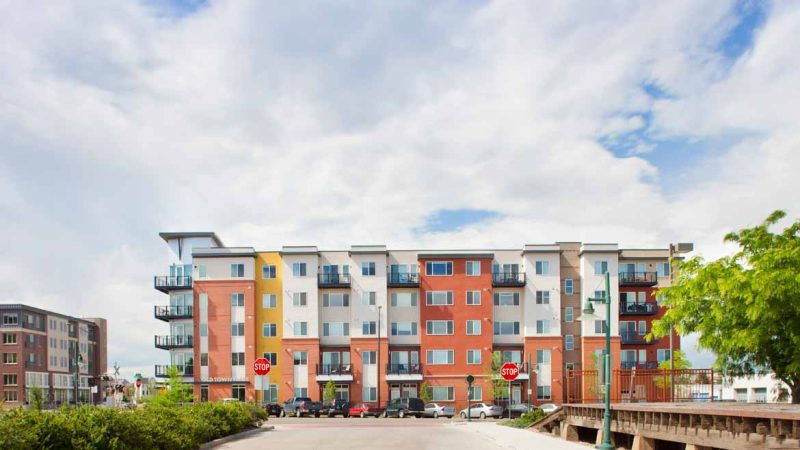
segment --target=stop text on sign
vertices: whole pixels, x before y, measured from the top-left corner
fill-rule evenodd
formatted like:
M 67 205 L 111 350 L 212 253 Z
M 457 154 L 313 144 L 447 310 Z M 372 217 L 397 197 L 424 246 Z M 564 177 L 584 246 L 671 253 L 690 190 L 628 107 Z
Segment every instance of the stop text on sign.
M 254 361 L 253 368 L 254 366 L 254 372 L 258 375 L 262 376 L 268 374 L 271 368 L 270 362 L 265 358 L 259 358 Z
M 512 363 L 504 363 L 500 370 L 500 374 L 504 379 L 508 381 L 512 381 L 516 379 L 519 374 L 519 368 L 516 364 Z

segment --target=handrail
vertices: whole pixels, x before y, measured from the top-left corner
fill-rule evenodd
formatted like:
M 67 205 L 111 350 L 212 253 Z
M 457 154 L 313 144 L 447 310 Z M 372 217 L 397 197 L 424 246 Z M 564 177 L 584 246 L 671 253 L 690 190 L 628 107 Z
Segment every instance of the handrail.
M 647 284 L 652 283 L 657 283 L 657 272 L 641 272 L 619 271 L 619 283 Z
M 420 363 L 411 364 L 409 363 L 398 364 L 394 363 L 388 363 L 386 367 L 387 374 L 397 375 L 406 374 L 422 374 L 422 364 Z
M 317 375 L 348 375 L 352 374 L 352 364 L 316 364 L 316 371 Z
M 350 284 L 351 280 L 349 273 L 318 273 L 318 283 L 321 285 L 333 285 Z
M 496 285 L 524 285 L 526 281 L 526 276 L 525 272 L 492 272 L 492 283 Z

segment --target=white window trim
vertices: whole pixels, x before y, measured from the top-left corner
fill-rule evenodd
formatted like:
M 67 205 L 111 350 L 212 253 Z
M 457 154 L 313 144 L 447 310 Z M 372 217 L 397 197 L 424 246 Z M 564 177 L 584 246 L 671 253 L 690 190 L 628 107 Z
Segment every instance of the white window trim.
M 454 266 L 453 261 L 427 261 L 425 264 L 425 275 L 428 276 L 434 276 L 438 277 L 445 276 L 453 276 L 454 272 Z M 450 274 L 443 274 L 439 275 L 430 273 L 428 273 L 428 264 L 432 264 L 431 268 L 434 264 L 450 264 Z
M 468 319 L 465 323 L 465 329 L 466 335 L 471 336 L 478 336 L 482 335 L 482 321 L 479 319 Z M 470 322 L 477 323 L 478 329 L 479 329 L 479 333 L 470 333 L 469 330 L 469 326 Z
M 450 349 L 427 349 L 426 352 L 426 364 L 429 365 L 455 365 L 455 354 L 454 350 Z M 429 352 L 448 352 L 453 355 L 453 359 L 452 357 L 453 362 L 451 363 L 448 362 L 442 363 L 429 362 L 429 357 L 428 359 Z
M 453 320 L 426 320 L 425 325 L 426 331 L 426 335 L 433 336 L 439 336 L 454 335 L 455 329 L 455 324 Z M 443 322 L 446 324 L 450 323 L 452 326 L 453 332 L 451 333 L 429 333 L 428 330 L 428 324 L 432 322 Z M 432 325 L 432 329 L 436 325 Z M 447 328 L 447 325 L 444 327 Z
M 479 259 L 478 261 L 474 260 L 468 260 L 470 261 L 466 261 L 465 268 L 465 276 L 469 276 L 474 277 L 481 276 L 481 265 Z M 477 274 L 470 274 L 468 269 L 470 265 L 474 264 L 477 263 Z

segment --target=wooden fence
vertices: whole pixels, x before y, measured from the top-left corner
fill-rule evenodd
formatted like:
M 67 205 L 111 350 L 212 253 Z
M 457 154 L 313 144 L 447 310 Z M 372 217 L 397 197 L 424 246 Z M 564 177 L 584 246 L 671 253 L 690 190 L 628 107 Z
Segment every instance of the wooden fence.
M 714 369 L 614 369 L 611 376 L 611 402 L 616 403 L 649 402 L 663 402 L 712 401 L 715 381 Z M 567 370 L 566 380 L 567 403 L 598 403 L 604 401 L 604 381 L 601 373 L 596 370 Z

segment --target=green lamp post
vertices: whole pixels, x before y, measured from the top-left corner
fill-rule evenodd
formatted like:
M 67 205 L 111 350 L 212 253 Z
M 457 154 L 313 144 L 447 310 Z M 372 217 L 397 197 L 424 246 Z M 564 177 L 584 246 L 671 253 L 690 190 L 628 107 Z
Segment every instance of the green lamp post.
M 600 319 L 596 314 L 592 303 L 597 302 L 606 306 L 605 331 L 606 345 L 603 362 L 603 366 L 605 398 L 605 405 L 603 431 L 603 442 L 595 448 L 606 450 L 611 450 L 615 448 L 611 443 L 611 432 L 610 427 L 611 423 L 610 402 L 611 374 L 611 310 L 610 287 L 610 273 L 606 270 L 605 277 L 605 293 L 604 298 L 588 298 L 582 310 L 582 315 L 576 320 L 585 321 L 591 321 Z

